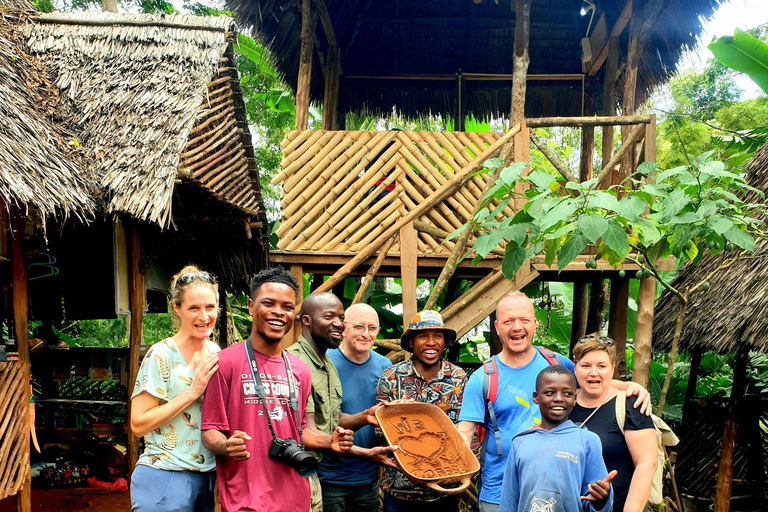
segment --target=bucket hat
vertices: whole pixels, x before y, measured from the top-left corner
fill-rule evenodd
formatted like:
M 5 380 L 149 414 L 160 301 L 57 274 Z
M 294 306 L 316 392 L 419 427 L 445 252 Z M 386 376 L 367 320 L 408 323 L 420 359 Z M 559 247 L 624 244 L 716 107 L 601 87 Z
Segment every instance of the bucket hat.
M 425 310 L 415 314 L 411 319 L 408 327 L 401 337 L 401 348 L 409 352 L 413 352 L 410 343 L 415 333 L 419 331 L 433 329 L 444 331 L 446 349 L 453 345 L 456 341 L 457 337 L 457 333 L 452 329 L 446 327 L 439 312 L 431 310 Z

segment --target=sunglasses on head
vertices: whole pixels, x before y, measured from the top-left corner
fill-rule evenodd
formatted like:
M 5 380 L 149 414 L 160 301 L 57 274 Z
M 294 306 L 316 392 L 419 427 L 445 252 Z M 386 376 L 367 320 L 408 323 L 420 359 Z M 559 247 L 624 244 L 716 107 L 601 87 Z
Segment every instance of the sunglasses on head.
M 216 278 L 212 275 L 207 272 L 201 271 L 199 272 L 186 272 L 182 274 L 178 277 L 177 282 L 182 285 L 186 285 L 196 280 L 196 279 L 206 283 L 215 284 L 217 283 Z
M 589 335 L 582 337 L 579 341 L 579 343 L 585 343 L 593 339 L 598 341 L 607 347 L 612 346 L 614 343 L 612 339 L 604 336 L 598 336 Z

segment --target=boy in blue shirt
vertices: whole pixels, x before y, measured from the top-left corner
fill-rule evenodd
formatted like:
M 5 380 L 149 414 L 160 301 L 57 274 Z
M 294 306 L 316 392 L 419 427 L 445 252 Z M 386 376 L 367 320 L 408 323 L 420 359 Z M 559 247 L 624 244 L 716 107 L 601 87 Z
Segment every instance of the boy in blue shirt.
M 542 420 L 541 427 L 519 433 L 513 439 L 503 478 L 500 508 L 500 512 L 611 512 L 613 495 L 610 482 L 617 473 L 608 474 L 601 453 L 601 445 L 598 436 L 584 429 L 579 429 L 568 417 L 575 403 L 576 382 L 572 373 L 563 366 L 555 365 L 544 368 L 538 375 L 533 400 L 539 407 Z

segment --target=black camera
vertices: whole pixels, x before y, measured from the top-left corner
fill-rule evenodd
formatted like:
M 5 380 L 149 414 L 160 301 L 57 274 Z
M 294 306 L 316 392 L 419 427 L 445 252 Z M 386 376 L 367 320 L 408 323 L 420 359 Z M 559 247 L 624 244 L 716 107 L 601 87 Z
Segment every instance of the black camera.
M 272 442 L 268 451 L 268 456 L 272 459 L 283 463 L 291 467 L 297 471 L 299 475 L 306 478 L 316 473 L 318 465 L 317 460 L 311 455 L 303 450 L 303 447 L 295 440 L 291 438 L 281 439 L 273 437 Z

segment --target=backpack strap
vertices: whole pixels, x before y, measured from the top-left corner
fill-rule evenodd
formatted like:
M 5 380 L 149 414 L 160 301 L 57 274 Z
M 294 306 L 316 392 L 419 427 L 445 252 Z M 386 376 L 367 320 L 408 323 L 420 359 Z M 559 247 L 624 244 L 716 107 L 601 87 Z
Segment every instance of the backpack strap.
M 624 428 L 626 416 L 626 394 L 620 391 L 616 394 L 615 409 L 616 419 L 620 430 L 623 436 L 624 434 Z
M 550 365 L 563 365 L 562 360 L 559 354 L 546 348 L 538 346 L 533 347 L 545 358 Z
M 483 363 L 484 380 L 483 387 L 483 395 L 485 408 L 486 424 L 489 417 L 492 429 L 495 439 L 498 457 L 502 457 L 501 438 L 493 406 L 493 402 L 497 394 L 498 388 L 498 369 L 494 358 L 493 357 Z M 486 435 L 481 446 L 480 461 L 484 461 L 485 454 L 489 436 Z

